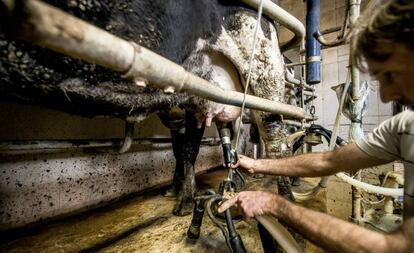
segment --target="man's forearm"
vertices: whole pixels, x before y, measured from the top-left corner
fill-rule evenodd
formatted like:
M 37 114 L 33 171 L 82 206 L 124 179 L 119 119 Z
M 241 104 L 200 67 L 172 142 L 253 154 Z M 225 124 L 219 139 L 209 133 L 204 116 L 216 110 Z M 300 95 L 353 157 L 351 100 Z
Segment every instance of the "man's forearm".
M 254 171 L 258 173 L 262 173 L 279 175 L 292 176 L 322 176 L 334 174 L 336 172 L 334 166 L 330 166 L 330 164 L 325 162 L 327 154 L 325 153 L 310 153 L 287 158 L 277 159 L 264 159 L 256 160 L 255 165 Z
M 414 218 L 408 221 L 410 224 L 405 223 L 403 228 L 392 234 L 386 235 L 374 232 L 353 224 L 325 214 L 301 207 L 284 199 L 276 202 L 274 215 L 291 226 L 297 231 L 304 235 L 308 239 L 329 252 L 410 252 L 412 245 L 407 236 L 412 236 L 412 229 L 409 227 L 413 225 Z
M 341 171 L 348 171 L 354 169 L 360 169 L 389 162 L 391 162 L 368 156 L 368 155 L 363 152 L 353 143 L 352 143 L 334 151 L 321 153 L 311 153 L 280 159 L 267 159 L 257 160 L 254 162 L 253 169 L 255 173 L 263 173 L 288 176 L 309 176 L 311 177 L 331 175 Z

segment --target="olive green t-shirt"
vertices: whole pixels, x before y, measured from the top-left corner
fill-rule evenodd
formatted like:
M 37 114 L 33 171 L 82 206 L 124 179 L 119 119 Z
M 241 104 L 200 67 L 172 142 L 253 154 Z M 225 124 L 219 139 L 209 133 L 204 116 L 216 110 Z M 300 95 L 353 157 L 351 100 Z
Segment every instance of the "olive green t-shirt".
M 404 173 L 405 177 L 404 196 L 404 218 L 413 217 L 414 215 L 414 112 L 410 110 L 406 110 L 383 122 L 374 130 L 362 139 L 356 142 L 357 146 L 364 152 L 370 156 L 390 161 L 397 160 L 402 160 L 405 169 Z

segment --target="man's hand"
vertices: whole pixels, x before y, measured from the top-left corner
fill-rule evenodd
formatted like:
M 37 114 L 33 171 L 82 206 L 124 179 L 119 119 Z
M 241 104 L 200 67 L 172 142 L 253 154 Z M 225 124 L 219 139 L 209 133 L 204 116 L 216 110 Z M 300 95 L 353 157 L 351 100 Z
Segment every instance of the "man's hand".
M 284 205 L 283 198 L 275 194 L 269 192 L 255 191 L 245 191 L 239 193 L 232 198 L 226 201 L 219 207 L 218 212 L 222 213 L 224 211 L 232 206 L 237 205 L 241 208 L 244 214 L 246 221 L 253 221 L 256 216 L 260 216 L 265 214 L 269 214 L 277 217 L 279 213 L 280 208 Z
M 238 155 L 238 160 L 236 164 L 231 165 L 231 166 L 233 169 L 238 168 L 242 169 L 242 170 L 251 174 L 254 174 L 255 172 L 255 164 L 256 160 L 243 155 Z

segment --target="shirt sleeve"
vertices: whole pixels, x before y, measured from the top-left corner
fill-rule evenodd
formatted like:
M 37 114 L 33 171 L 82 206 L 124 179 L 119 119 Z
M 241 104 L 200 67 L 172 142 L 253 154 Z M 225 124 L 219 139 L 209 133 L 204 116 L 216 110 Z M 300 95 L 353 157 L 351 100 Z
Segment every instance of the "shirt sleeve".
M 397 160 L 401 158 L 400 145 L 400 138 L 399 131 L 402 114 L 401 113 L 383 122 L 375 129 L 370 133 L 366 135 L 363 139 L 357 141 L 356 144 L 363 152 L 370 156 L 389 161 Z

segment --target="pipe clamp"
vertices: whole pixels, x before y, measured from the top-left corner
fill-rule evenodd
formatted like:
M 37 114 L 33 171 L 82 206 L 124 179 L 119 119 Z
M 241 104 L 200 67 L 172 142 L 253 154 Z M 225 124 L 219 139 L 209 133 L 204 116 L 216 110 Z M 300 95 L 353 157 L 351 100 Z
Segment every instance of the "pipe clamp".
M 307 58 L 307 63 L 314 62 L 320 62 L 321 61 L 321 57 L 319 56 L 312 56 Z

